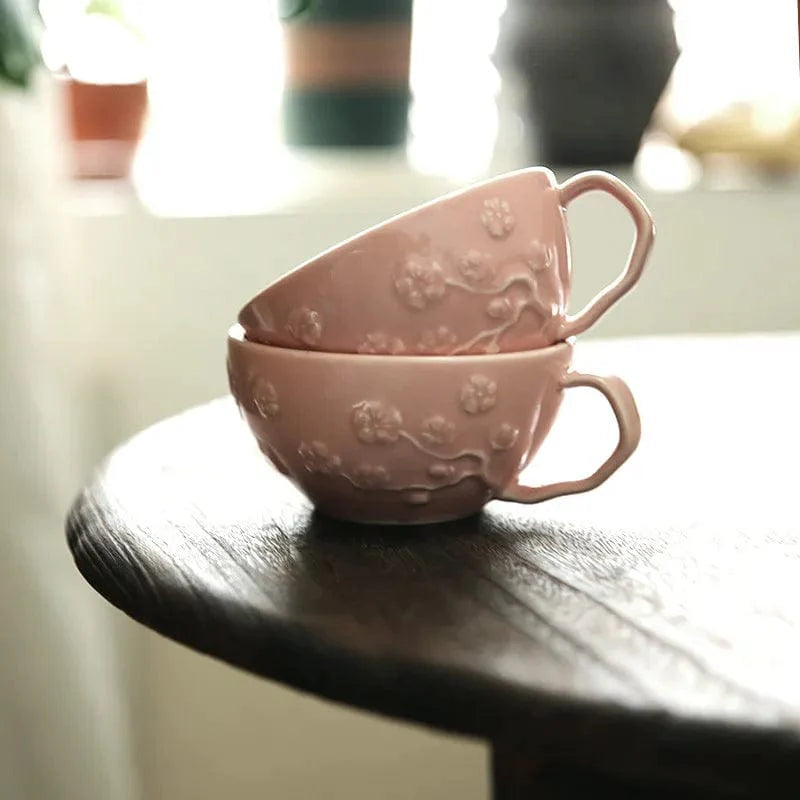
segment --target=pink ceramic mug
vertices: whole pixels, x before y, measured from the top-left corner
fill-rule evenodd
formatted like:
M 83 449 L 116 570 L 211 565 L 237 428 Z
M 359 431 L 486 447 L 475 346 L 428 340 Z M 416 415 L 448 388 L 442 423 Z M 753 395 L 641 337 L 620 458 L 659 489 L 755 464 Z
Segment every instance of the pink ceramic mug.
M 567 342 L 536 350 L 485 356 L 444 357 L 382 356 L 322 353 L 273 347 L 247 341 L 240 326 L 233 326 L 228 337 L 228 367 L 231 390 L 263 453 L 329 516 L 360 522 L 427 523 L 472 515 L 493 498 L 530 504 L 561 495 L 587 491 L 602 483 L 625 462 L 638 445 L 641 424 L 629 388 L 620 379 L 569 372 L 573 345 Z M 614 410 L 619 428 L 619 442 L 611 456 L 587 478 L 537 487 L 520 486 L 517 476 L 535 454 L 553 424 L 565 388 L 587 385 L 603 393 Z
M 373 354 L 464 354 L 522 350 L 543 347 L 585 331 L 639 280 L 654 238 L 653 220 L 641 200 L 622 181 L 604 172 L 585 172 L 559 185 L 549 169 L 530 168 L 502 176 L 423 205 L 364 232 L 314 258 L 272 284 L 242 309 L 238 319 L 250 340 L 290 348 Z M 622 203 L 635 223 L 635 240 L 622 275 L 573 317 L 566 314 L 572 280 L 565 208 L 576 196 L 595 190 L 606 191 Z

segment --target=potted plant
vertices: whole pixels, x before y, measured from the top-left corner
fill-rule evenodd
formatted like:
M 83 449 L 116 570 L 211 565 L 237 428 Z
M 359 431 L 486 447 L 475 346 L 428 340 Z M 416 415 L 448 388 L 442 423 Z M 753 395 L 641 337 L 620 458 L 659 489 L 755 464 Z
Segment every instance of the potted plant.
M 49 65 L 61 74 L 66 94 L 69 128 L 72 144 L 74 174 L 78 177 L 123 177 L 128 176 L 137 145 L 140 139 L 147 108 L 147 81 L 143 37 L 122 0 L 89 0 L 77 14 L 64 14 L 51 21 L 46 17 L 46 51 L 49 55 Z

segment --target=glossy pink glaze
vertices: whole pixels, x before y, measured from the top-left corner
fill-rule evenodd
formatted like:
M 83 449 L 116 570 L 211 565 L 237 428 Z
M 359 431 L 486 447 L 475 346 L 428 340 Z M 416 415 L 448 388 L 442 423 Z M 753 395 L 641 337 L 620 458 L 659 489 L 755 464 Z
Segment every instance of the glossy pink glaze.
M 228 368 L 231 390 L 263 453 L 323 511 L 331 516 L 352 521 L 411 524 L 448 520 L 470 515 L 494 498 L 530 503 L 594 488 L 612 474 L 636 449 L 640 433 L 638 413 L 630 392 L 621 380 L 568 372 L 573 348 L 568 342 L 537 350 L 482 356 L 442 357 L 351 355 L 279 348 L 247 341 L 238 324 L 228 334 Z M 608 398 L 617 417 L 620 433 L 618 448 L 593 475 L 580 480 L 542 487 L 520 487 L 516 477 L 537 451 L 553 424 L 565 388 L 576 385 L 596 387 Z
M 559 186 L 550 170 L 532 167 L 502 176 L 431 202 L 378 225 L 312 259 L 268 287 L 242 309 L 238 319 L 250 340 L 284 347 L 350 353 L 427 355 L 486 353 L 540 348 L 584 331 L 637 283 L 652 245 L 654 230 L 651 216 L 639 198 L 618 179 L 604 172 L 583 172 Z M 565 208 L 578 195 L 595 190 L 605 191 L 620 201 L 630 213 L 636 226 L 634 244 L 622 275 L 572 318 L 566 315 L 572 278 Z

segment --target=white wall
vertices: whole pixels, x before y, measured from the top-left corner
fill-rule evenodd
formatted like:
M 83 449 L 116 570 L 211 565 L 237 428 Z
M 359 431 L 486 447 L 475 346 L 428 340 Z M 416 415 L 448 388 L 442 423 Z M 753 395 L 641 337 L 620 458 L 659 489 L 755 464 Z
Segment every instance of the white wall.
M 318 194 L 294 199 L 284 211 L 250 215 L 184 218 L 152 216 L 131 198 L 104 192 L 74 197 L 74 211 L 78 248 L 74 278 L 85 299 L 84 328 L 73 334 L 85 353 L 85 410 L 97 435 L 93 445 L 97 457 L 116 442 L 157 419 L 225 392 L 224 337 L 241 304 L 268 282 L 303 259 L 377 221 L 447 189 L 443 183 L 346 171 Z M 455 739 L 336 707 L 243 674 L 160 639 L 127 621 L 121 623 L 142 668 L 134 670 L 139 739 L 147 799 L 198 800 L 225 795 L 244 800 L 259 798 L 478 798 L 486 796 L 486 752 L 481 744 Z M 641 286 L 591 332 L 592 336 L 684 332 L 714 332 L 797 328 L 800 323 L 800 277 L 797 236 L 792 240 L 800 198 L 796 186 L 783 185 L 736 192 L 694 190 L 673 195 L 640 190 L 658 222 L 657 244 Z M 610 199 L 591 197 L 577 201 L 569 211 L 574 248 L 575 308 L 616 275 L 627 254 L 631 229 L 624 213 Z

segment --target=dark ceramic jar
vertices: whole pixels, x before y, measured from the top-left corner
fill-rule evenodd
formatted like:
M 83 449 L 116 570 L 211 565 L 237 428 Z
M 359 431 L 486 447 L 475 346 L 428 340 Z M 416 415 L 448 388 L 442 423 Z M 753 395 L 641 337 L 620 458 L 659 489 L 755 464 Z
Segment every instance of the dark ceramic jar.
M 503 18 L 495 59 L 501 71 L 513 70 L 523 83 L 525 121 L 535 143 L 537 159 L 543 163 L 589 166 L 629 163 L 634 159 L 641 139 L 679 55 L 673 25 L 673 12 L 667 0 L 510 0 Z

